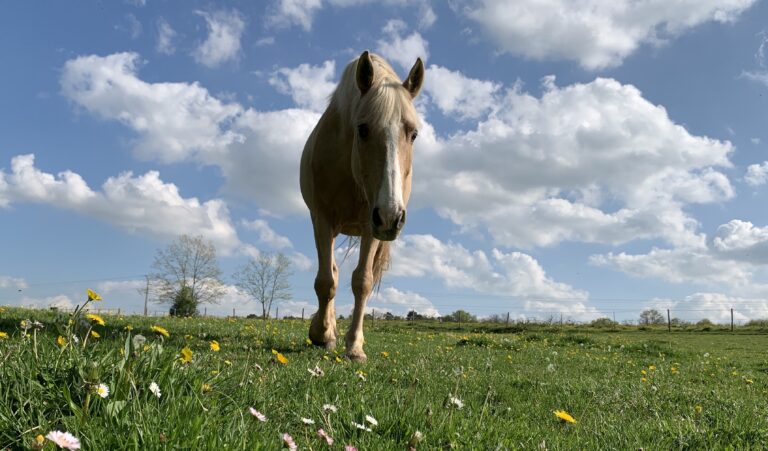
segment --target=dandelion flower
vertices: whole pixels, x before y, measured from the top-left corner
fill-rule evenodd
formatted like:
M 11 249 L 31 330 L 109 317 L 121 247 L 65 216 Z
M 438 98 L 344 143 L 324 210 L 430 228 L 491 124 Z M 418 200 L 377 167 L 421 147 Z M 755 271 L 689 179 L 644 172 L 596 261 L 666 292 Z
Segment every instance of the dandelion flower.
M 267 421 L 267 417 L 262 413 L 252 407 L 249 407 L 249 410 L 250 414 L 262 422 L 266 422 Z
M 211 391 L 212 391 L 212 386 L 210 385 L 211 384 L 203 383 L 201 389 L 202 393 L 207 393 Z
M 331 404 L 324 404 L 323 407 L 323 411 L 326 412 L 330 412 L 335 413 L 339 410 L 338 409 L 335 405 Z
M 334 442 L 334 439 L 327 434 L 324 430 L 324 429 L 321 428 L 317 430 L 317 435 L 326 442 L 328 446 L 332 446 Z
M 124 328 L 124 330 L 129 331 L 129 332 L 133 330 L 134 329 L 132 325 L 126 325 Z
M 556 417 L 565 422 L 573 424 L 577 423 L 577 421 L 567 412 L 563 410 L 555 410 L 554 413 Z
M 384 351 L 382 352 L 381 353 L 382 357 L 387 358 L 389 357 L 389 353 L 385 351 Z
M 45 441 L 45 437 L 41 434 L 39 434 L 34 438 L 33 447 L 36 449 L 42 449 Z
M 379 423 L 378 422 L 375 418 L 370 415 L 366 415 L 365 418 L 368 423 L 369 423 L 373 426 L 378 426 Z
M 695 407 L 695 411 L 698 415 L 699 414 L 702 412 L 703 408 L 701 405 L 696 405 Z
M 289 361 L 284 355 L 278 352 L 276 355 L 276 358 L 278 362 L 284 365 L 287 365 Z
M 102 299 L 102 297 L 89 288 L 88 290 L 87 288 L 87 294 L 89 301 L 101 301 Z
M 53 442 L 59 447 L 64 449 L 75 450 L 80 449 L 80 441 L 75 437 L 71 434 L 67 432 L 55 431 L 51 431 L 45 437 Z
M 94 338 L 99 338 L 101 337 L 99 333 L 93 330 L 91 330 L 90 335 Z
M 657 369 L 655 365 L 649 365 L 649 370 L 654 371 Z
M 154 325 L 151 328 L 152 331 L 168 339 L 170 335 L 168 331 L 164 328 L 160 326 Z
M 110 392 L 109 388 L 106 384 L 100 383 L 95 387 L 95 391 L 99 396 L 103 398 L 107 398 Z
M 191 363 L 193 354 L 191 350 L 188 346 L 185 346 L 180 352 L 181 355 L 180 360 L 184 363 Z
M 751 379 L 745 379 L 746 384 L 753 384 L 754 381 Z
M 90 314 L 86 314 L 86 318 L 93 322 L 102 326 L 106 325 L 104 320 L 100 315 L 89 313 Z
M 304 424 L 311 425 L 315 424 L 315 422 L 313 419 L 309 418 L 302 417 L 301 420 Z
M 65 346 L 67 343 L 66 339 L 63 336 L 59 335 L 56 340 L 57 345 L 60 346 Z
M 228 366 L 231 366 L 232 364 L 233 363 L 229 360 L 224 360 L 224 362 L 223 363 Z
M 282 437 L 283 439 L 283 443 L 285 448 L 287 448 L 292 451 L 297 450 L 298 448 L 294 440 L 288 433 L 284 433 Z
M 210 350 L 214 352 L 218 352 L 220 351 L 220 347 L 219 343 L 215 340 L 212 340 L 210 343 Z
M 5 332 L 0 331 L 0 339 L 8 339 L 9 335 Z
M 152 394 L 158 398 L 162 397 L 161 396 L 161 390 L 159 386 L 156 382 L 153 381 L 149 386 L 149 389 Z

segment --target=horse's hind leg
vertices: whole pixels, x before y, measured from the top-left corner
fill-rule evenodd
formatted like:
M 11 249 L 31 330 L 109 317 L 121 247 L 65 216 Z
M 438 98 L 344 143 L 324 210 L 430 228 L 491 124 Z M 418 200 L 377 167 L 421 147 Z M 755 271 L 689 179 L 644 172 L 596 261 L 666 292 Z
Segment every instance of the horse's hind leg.
M 315 291 L 318 298 L 319 308 L 312 320 L 308 336 L 314 345 L 323 346 L 327 349 L 333 349 L 336 345 L 336 324 L 334 300 L 338 283 L 338 271 L 334 259 L 333 250 L 334 234 L 328 222 L 319 217 L 313 217 L 313 225 L 318 258 L 318 270 L 314 285 Z
M 364 340 L 363 327 L 363 322 L 366 304 L 373 287 L 373 263 L 379 241 L 370 236 L 361 236 L 360 253 L 360 258 L 357 266 L 353 273 L 352 280 L 352 290 L 354 295 L 355 301 L 354 309 L 351 323 L 345 339 L 346 345 L 346 354 L 352 360 L 363 362 L 368 359 L 363 349 Z

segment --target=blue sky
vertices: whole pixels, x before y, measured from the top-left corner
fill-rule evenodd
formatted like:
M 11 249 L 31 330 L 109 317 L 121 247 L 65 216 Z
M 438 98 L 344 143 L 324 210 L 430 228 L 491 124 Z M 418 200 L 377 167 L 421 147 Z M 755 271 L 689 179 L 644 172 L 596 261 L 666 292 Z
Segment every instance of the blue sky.
M 419 55 L 427 64 L 425 87 L 415 102 L 424 122 L 415 148 L 414 185 L 406 228 L 394 249 L 393 265 L 368 307 L 402 314 L 410 308 L 429 314 L 445 314 L 462 307 L 482 316 L 509 312 L 514 317 L 560 317 L 582 321 L 606 315 L 633 320 L 644 307 L 671 308 L 680 318 L 726 320 L 734 307 L 737 321 L 768 316 L 768 136 L 765 125 L 768 108 L 768 3 L 752 0 L 706 1 L 460 1 L 277 0 L 266 2 L 175 2 L 147 1 L 6 3 L 0 16 L 0 100 L 0 305 L 69 306 L 78 303 L 87 286 L 101 291 L 108 301 L 103 307 L 138 313 L 144 305 L 138 290 L 157 250 L 182 233 L 201 234 L 216 245 L 226 278 L 257 252 L 283 251 L 294 260 L 294 300 L 279 306 L 283 315 L 314 311 L 314 247 L 309 220 L 298 190 L 298 157 L 345 65 L 366 48 L 383 55 L 403 77 Z M 219 305 L 208 307 L 209 313 L 254 312 L 258 307 L 231 286 Z M 338 312 L 349 313 L 351 261 L 342 264 Z

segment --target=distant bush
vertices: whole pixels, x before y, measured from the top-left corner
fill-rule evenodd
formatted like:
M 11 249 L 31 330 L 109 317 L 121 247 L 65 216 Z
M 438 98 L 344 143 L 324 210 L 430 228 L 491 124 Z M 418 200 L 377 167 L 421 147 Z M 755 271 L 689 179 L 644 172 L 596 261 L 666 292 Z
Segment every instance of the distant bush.
M 607 328 L 613 328 L 619 325 L 618 324 L 618 323 L 606 317 L 603 317 L 593 320 L 590 324 L 591 327 Z
M 768 328 L 768 319 L 755 319 L 748 321 L 744 326 L 749 327 Z
M 700 327 L 703 326 L 712 326 L 715 324 L 710 320 L 705 318 L 697 322 L 696 325 Z

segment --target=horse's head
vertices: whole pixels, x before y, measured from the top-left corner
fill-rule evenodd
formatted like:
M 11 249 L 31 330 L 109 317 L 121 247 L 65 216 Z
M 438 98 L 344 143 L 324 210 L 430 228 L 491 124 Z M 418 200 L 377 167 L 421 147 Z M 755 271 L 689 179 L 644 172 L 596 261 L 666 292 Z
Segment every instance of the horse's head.
M 370 209 L 369 216 L 372 234 L 376 239 L 388 241 L 396 239 L 405 222 L 407 201 L 410 195 L 413 152 L 413 145 L 418 133 L 419 120 L 412 102 L 419 92 L 424 78 L 424 66 L 421 58 L 417 60 L 405 81 L 401 83 L 386 65 L 377 57 L 373 57 L 366 51 L 359 57 L 356 68 L 356 83 L 361 96 L 354 115 L 354 140 L 352 156 L 352 163 L 354 177 L 364 193 Z M 375 71 L 385 72 L 380 74 Z

